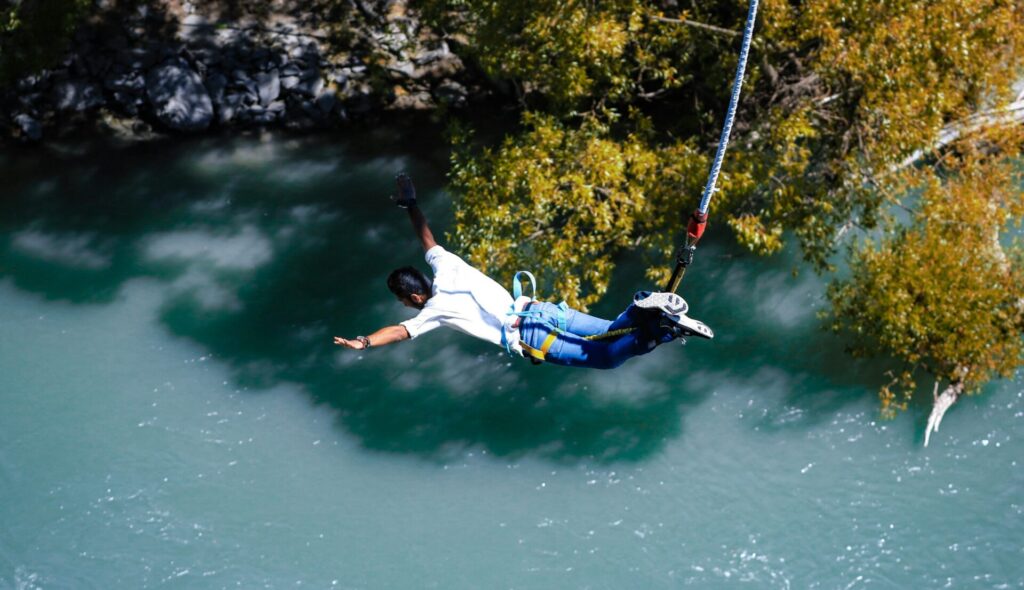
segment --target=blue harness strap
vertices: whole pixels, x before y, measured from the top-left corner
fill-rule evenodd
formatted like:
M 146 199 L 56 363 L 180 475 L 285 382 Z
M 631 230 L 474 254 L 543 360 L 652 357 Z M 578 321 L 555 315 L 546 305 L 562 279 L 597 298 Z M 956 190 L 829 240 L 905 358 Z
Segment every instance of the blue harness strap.
M 528 271 L 519 271 L 514 275 L 513 282 L 513 297 L 514 301 L 519 299 L 523 294 L 523 287 L 520 278 L 521 275 L 525 275 L 530 281 L 531 293 L 531 300 L 536 300 L 536 281 L 534 275 Z
M 523 274 L 529 279 L 531 291 L 531 302 L 536 301 L 536 280 L 533 274 L 528 271 L 519 271 L 514 275 L 513 284 L 513 302 L 509 310 L 506 315 L 522 317 L 540 317 L 540 312 L 523 311 L 515 312 L 515 304 L 523 295 L 523 285 L 520 278 Z M 515 356 L 511 348 L 511 344 L 508 340 L 506 330 L 503 325 L 501 336 L 501 343 L 509 355 Z
M 557 305 L 558 312 L 557 315 L 557 330 L 562 333 L 567 332 L 567 322 L 566 318 L 568 307 L 567 303 L 564 300 Z
M 531 360 L 536 363 L 543 362 L 548 351 L 557 339 L 559 335 L 567 333 L 567 316 L 568 306 L 566 302 L 562 300 L 557 306 L 556 326 L 549 332 L 540 348 L 534 348 L 521 341 L 520 346 Z M 523 296 L 523 284 L 521 276 L 528 278 L 531 291 L 530 297 L 532 302 L 536 302 L 536 279 L 530 271 L 518 271 L 513 277 L 513 304 L 507 315 L 514 315 L 522 318 L 529 317 L 542 317 L 542 313 L 538 311 L 515 311 L 515 302 Z M 513 355 L 510 342 L 508 341 L 505 329 L 503 328 L 501 341 L 508 354 Z

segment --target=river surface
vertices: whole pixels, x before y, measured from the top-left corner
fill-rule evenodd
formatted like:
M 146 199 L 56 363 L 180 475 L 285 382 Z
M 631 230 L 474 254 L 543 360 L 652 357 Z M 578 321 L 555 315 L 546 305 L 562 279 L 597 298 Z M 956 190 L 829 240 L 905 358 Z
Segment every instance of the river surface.
M 319 139 L 276 137 L 200 141 L 121 148 L 71 144 L 60 151 L 0 153 L 0 588 L 380 588 L 650 589 L 671 588 L 1024 588 L 1024 383 L 1000 381 L 954 407 L 927 449 L 922 447 L 925 402 L 890 421 L 879 420 L 875 395 L 886 364 L 847 358 L 842 341 L 820 328 L 824 285 L 789 254 L 765 261 L 744 256 L 713 225 L 681 290 L 694 312 L 716 330 L 716 340 L 667 345 L 610 373 L 531 365 L 483 342 L 446 330 L 366 354 L 332 347 L 331 336 L 363 334 L 410 316 L 383 283 L 392 267 L 425 263 L 404 214 L 388 203 L 395 171 L 412 173 L 438 237 L 451 222 L 441 138 L 383 133 Z M 643 283 L 640 260 L 626 259 L 596 313 L 613 316 Z

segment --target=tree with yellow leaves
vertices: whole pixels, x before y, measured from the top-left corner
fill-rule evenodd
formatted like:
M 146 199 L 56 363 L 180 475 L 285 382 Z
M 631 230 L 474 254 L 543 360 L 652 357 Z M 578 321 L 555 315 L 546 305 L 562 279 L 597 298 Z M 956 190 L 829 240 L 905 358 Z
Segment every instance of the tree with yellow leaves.
M 831 287 L 834 326 L 855 335 L 855 352 L 881 351 L 905 362 L 908 369 L 881 393 L 885 412 L 904 406 L 921 370 L 967 392 L 1021 364 L 1021 323 L 1012 295 L 1021 293 L 1019 248 L 999 237 L 1007 217 L 1021 214 L 1012 166 L 1022 141 L 1019 123 L 1002 110 L 1014 102 L 1013 84 L 1024 75 L 1024 13 L 1015 0 L 824 0 L 813 2 L 794 1 L 764 2 L 736 127 L 712 215 L 727 222 L 737 240 L 756 253 L 778 252 L 788 235 L 798 239 L 805 257 L 821 272 L 833 272 L 829 261 L 844 241 L 851 245 L 853 274 Z M 725 108 L 746 3 L 711 1 L 682 12 L 674 2 L 632 0 L 511 2 L 499 0 L 429 0 L 425 9 L 434 26 L 464 40 L 465 54 L 493 79 L 513 89 L 522 108 L 521 127 L 494 147 L 478 147 L 467 133 L 457 133 L 451 180 L 458 197 L 454 237 L 476 263 L 503 277 L 519 267 L 549 268 L 556 292 L 576 305 L 592 303 L 603 294 L 617 254 L 638 247 L 653 256 L 649 276 L 659 282 L 668 277 L 664 265 L 683 232 L 684 215 L 697 201 Z M 890 212 L 901 207 L 914 211 L 910 224 L 898 224 Z

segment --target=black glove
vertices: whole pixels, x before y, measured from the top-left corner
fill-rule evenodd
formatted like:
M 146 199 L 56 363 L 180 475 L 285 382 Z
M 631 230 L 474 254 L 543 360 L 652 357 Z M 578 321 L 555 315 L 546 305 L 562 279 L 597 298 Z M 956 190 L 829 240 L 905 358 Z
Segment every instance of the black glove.
M 396 177 L 396 183 L 398 190 L 398 197 L 392 197 L 398 207 L 406 209 L 417 205 L 415 188 L 410 178 L 404 173 L 399 173 Z

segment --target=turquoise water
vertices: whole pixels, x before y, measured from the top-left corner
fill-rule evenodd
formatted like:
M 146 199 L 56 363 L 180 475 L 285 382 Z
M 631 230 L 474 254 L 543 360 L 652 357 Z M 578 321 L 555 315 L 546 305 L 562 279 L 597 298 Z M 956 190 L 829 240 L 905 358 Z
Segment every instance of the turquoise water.
M 439 331 L 412 342 L 362 353 L 331 347 L 331 336 L 361 334 L 409 316 L 383 287 L 391 267 L 424 263 L 404 215 L 386 202 L 395 170 L 412 172 L 436 229 L 450 223 L 450 198 L 442 190 L 445 159 L 429 132 L 411 141 L 386 134 L 338 139 L 261 138 L 117 148 L 75 145 L 62 151 L 0 155 L 5 182 L 0 218 L 0 588 L 729 588 L 1022 588 L 1024 577 L 1024 385 L 1003 381 L 952 409 L 928 449 L 921 448 L 926 405 L 880 422 L 874 394 L 886 364 L 850 361 L 841 342 L 820 328 L 823 284 L 789 257 L 755 261 L 730 248 L 724 236 L 711 233 L 682 289 L 693 310 L 717 330 L 716 341 L 666 346 L 611 373 L 531 366 L 461 334 Z M 642 282 L 640 262 L 626 259 L 598 313 L 612 316 Z

